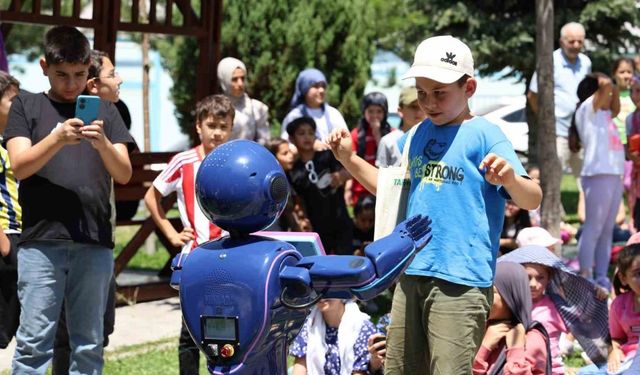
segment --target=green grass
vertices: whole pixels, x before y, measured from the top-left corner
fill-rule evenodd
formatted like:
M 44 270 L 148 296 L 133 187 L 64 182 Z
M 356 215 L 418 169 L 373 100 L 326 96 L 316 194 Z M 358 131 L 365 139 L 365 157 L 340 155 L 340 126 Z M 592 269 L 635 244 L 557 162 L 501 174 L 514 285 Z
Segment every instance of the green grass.
M 565 210 L 565 215 L 564 220 L 569 223 L 577 223 L 579 222 L 577 213 L 577 209 L 579 193 L 575 177 L 571 175 L 564 175 L 561 182 L 561 201 L 563 206 Z

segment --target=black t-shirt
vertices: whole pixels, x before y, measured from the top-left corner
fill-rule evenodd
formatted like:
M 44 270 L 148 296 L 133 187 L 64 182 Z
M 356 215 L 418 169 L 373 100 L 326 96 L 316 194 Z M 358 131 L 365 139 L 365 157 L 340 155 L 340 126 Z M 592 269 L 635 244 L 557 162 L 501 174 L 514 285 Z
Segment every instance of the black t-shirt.
M 348 214 L 344 200 L 344 187 L 333 189 L 330 185 L 332 173 L 343 169 L 342 165 L 335 159 L 330 150 L 316 152 L 312 160 L 305 162 L 297 160 L 288 175 L 292 186 L 296 192 L 302 199 L 306 207 L 308 216 L 314 231 L 319 234 L 325 247 L 331 250 L 331 247 L 338 248 L 342 251 L 351 251 L 352 222 Z
M 87 140 L 83 140 L 77 145 L 66 145 L 60 150 L 36 173 L 20 182 L 19 191 L 19 199 L 23 213 L 23 227 L 20 243 L 35 240 L 71 240 L 75 242 L 98 244 L 112 248 L 112 226 L 110 222 L 111 208 L 109 201 L 111 185 L 111 178 L 98 153 Z M 75 103 L 62 103 L 53 101 L 44 93 L 19 95 L 12 103 L 4 136 L 5 141 L 18 137 L 29 138 L 34 146 L 52 132 L 58 125 L 67 119 L 75 117 Z M 112 103 L 101 101 L 98 118 L 104 121 L 104 133 L 112 143 L 131 143 L 132 139 L 124 125 L 118 112 Z

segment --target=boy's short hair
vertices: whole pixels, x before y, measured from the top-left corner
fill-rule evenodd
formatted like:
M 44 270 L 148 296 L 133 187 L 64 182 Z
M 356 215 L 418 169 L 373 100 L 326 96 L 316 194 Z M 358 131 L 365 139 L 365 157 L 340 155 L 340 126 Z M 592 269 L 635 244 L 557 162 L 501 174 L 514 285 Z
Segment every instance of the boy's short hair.
M 293 137 L 297 129 L 301 126 L 305 124 L 310 125 L 315 132 L 316 128 L 316 125 L 315 120 L 311 117 L 307 116 L 303 116 L 298 118 L 297 118 L 289 123 L 286 128 L 287 133 L 291 137 Z
M 19 82 L 16 78 L 7 73 L 3 71 L 0 71 L 0 99 L 5 96 L 4 95 L 11 87 L 15 87 L 16 90 L 19 90 L 20 83 Z
M 44 38 L 45 60 L 48 65 L 54 64 L 67 63 L 88 64 L 90 61 L 91 48 L 87 39 L 80 31 L 73 27 L 67 26 L 55 26 L 46 33 Z
M 419 44 L 416 50 L 413 63 L 410 69 L 401 79 L 421 77 L 430 79 L 445 84 L 453 83 L 461 79 L 466 75 L 470 77 L 474 77 L 474 65 L 472 53 L 468 46 L 457 38 L 448 35 L 446 36 L 437 36 L 426 39 Z
M 202 99 L 196 104 L 195 115 L 196 121 L 199 123 L 210 116 L 223 117 L 231 116 L 232 122 L 235 116 L 235 110 L 229 98 L 223 95 L 217 94 L 213 95 L 210 95 Z
M 90 55 L 90 62 L 88 74 L 88 79 L 99 77 L 102 69 L 103 63 L 103 58 L 109 58 L 109 55 L 105 52 L 98 50 L 91 50 Z

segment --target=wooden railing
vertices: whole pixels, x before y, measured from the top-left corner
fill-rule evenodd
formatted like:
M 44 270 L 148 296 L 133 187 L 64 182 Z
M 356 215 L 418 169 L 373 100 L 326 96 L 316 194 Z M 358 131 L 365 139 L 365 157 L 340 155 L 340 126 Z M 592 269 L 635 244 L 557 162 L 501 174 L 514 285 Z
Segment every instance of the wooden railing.
M 154 232 L 163 246 L 158 251 L 169 251 L 169 259 L 157 273 L 152 281 L 128 283 L 124 285 L 117 284 L 117 304 L 123 304 L 155 300 L 177 295 L 176 291 L 170 287 L 168 282 L 171 272 L 170 268 L 171 260 L 181 250 L 173 246 L 155 224 L 151 217 L 139 219 L 117 220 L 117 226 L 140 226 L 115 259 L 115 274 L 117 278 L 127 266 L 129 262 L 144 245 L 147 239 Z M 149 168 L 153 164 L 167 163 L 175 153 L 166 152 L 158 153 L 134 153 L 130 155 L 133 171 L 133 175 L 130 182 L 125 185 L 114 185 L 116 202 L 137 201 L 142 201 L 146 192 L 153 181 L 161 171 Z M 176 195 L 172 194 L 162 201 L 163 208 L 168 212 L 176 202 Z M 172 218 L 172 223 L 179 231 L 183 227 L 178 218 Z

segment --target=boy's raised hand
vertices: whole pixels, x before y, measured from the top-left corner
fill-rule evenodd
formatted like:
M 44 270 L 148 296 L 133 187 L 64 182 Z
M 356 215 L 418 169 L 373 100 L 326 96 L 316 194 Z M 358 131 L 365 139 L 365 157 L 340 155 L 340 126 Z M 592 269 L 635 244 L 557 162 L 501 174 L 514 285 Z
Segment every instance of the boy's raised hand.
M 92 146 L 97 149 L 103 148 L 106 144 L 106 138 L 104 135 L 104 131 L 103 127 L 104 125 L 102 120 L 94 120 L 91 124 L 83 126 L 81 130 L 82 136 L 86 138 L 90 141 Z
M 83 124 L 82 120 L 75 118 L 71 118 L 58 125 L 53 131 L 57 133 L 59 141 L 67 145 L 79 144 L 83 137 L 81 129 L 84 124 Z
M 488 153 L 479 165 L 479 170 L 485 170 L 485 177 L 486 181 L 494 185 L 499 185 L 508 186 L 515 182 L 515 173 L 512 167 L 507 160 L 504 159 L 493 153 Z
M 351 156 L 353 152 L 352 147 L 352 142 L 351 135 L 347 129 L 343 128 L 339 128 L 332 131 L 327 138 L 326 141 L 335 157 L 339 161 L 348 160 Z

